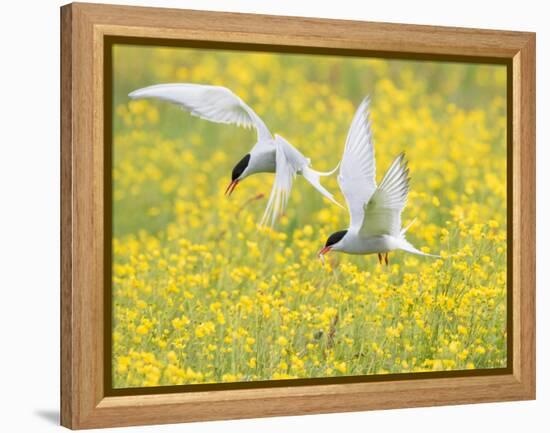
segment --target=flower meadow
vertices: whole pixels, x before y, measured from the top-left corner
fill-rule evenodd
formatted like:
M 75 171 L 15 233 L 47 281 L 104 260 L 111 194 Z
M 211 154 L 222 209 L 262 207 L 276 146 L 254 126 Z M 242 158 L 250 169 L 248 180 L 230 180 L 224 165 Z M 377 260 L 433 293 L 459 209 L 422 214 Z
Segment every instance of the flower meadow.
M 505 66 L 470 64 L 116 45 L 113 54 L 113 108 L 112 375 L 114 388 L 494 368 L 506 367 L 507 242 L 506 197 L 506 73 Z M 380 265 L 376 255 L 358 256 L 329 253 L 324 267 L 316 255 L 329 234 L 347 227 L 349 214 L 326 200 L 298 176 L 285 214 L 273 228 L 258 228 L 272 184 L 273 174 L 257 174 L 242 181 L 230 198 L 223 196 L 233 167 L 256 141 L 255 131 L 203 121 L 168 103 L 152 100 L 130 101 L 126 94 L 137 88 L 164 82 L 187 82 L 222 85 L 234 91 L 261 116 L 273 133 L 281 134 L 307 156 L 316 170 L 329 171 L 339 162 L 353 114 L 362 97 L 370 95 L 378 181 L 398 153 L 405 151 L 411 172 L 411 190 L 403 216 L 404 226 L 416 218 L 406 236 L 415 245 L 442 258 L 419 257 L 401 252 L 390 253 L 390 266 Z M 323 179 L 323 184 L 344 204 L 335 176 Z

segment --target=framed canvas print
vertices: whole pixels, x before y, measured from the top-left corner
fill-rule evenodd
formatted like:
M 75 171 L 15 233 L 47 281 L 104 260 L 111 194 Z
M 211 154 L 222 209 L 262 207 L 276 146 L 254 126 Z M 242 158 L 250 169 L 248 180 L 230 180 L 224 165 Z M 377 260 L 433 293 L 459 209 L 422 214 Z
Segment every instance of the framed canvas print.
M 62 90 L 61 159 L 62 164 L 61 405 L 62 424 L 73 429 L 528 399 L 535 399 L 535 35 L 527 33 L 71 3 L 61 8 Z

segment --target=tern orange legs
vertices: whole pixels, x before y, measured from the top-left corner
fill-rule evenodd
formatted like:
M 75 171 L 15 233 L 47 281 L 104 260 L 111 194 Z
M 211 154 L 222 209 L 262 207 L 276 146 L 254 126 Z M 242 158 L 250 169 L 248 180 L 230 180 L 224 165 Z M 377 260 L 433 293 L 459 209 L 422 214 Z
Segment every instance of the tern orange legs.
M 378 257 L 379 263 L 381 266 L 382 264 L 383 259 L 385 264 L 387 267 L 389 264 L 389 253 L 385 253 L 383 256 L 381 253 L 378 253 Z

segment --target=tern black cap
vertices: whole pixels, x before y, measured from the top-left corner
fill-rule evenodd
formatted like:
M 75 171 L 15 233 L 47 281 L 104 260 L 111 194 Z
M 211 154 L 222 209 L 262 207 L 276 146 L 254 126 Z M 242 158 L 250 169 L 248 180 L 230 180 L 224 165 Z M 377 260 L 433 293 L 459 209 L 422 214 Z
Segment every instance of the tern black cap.
M 348 230 L 343 230 L 334 233 L 329 236 L 326 242 L 325 247 L 329 247 L 335 244 L 341 240 L 346 234 Z
M 233 169 L 232 174 L 232 181 L 234 181 L 239 178 L 247 167 L 249 163 L 250 159 L 250 154 L 247 154 L 237 163 Z

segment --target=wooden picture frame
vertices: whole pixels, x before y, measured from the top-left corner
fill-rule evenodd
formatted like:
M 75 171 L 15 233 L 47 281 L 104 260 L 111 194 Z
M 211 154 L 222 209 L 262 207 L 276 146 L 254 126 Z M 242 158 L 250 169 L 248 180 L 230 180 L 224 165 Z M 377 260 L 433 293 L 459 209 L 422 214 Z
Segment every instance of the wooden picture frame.
M 61 424 L 72 429 L 334 412 L 533 399 L 535 395 L 535 34 L 531 33 L 271 16 L 76 3 L 61 7 L 61 377 Z M 107 395 L 104 378 L 111 361 L 105 359 L 105 333 L 110 331 L 104 309 L 105 268 L 109 258 L 105 253 L 105 215 L 111 205 L 105 201 L 106 167 L 110 167 L 109 157 L 104 151 L 105 128 L 104 95 L 105 40 L 113 37 L 131 37 L 194 43 L 230 43 L 274 49 L 298 47 L 305 52 L 320 50 L 347 50 L 358 55 L 378 54 L 395 58 L 445 59 L 467 61 L 481 58 L 509 65 L 508 81 L 511 94 L 508 110 L 509 124 L 509 192 L 512 198 L 509 249 L 510 334 L 509 368 L 496 374 L 422 376 L 395 381 L 391 377 L 365 382 L 320 384 L 137 395 Z

